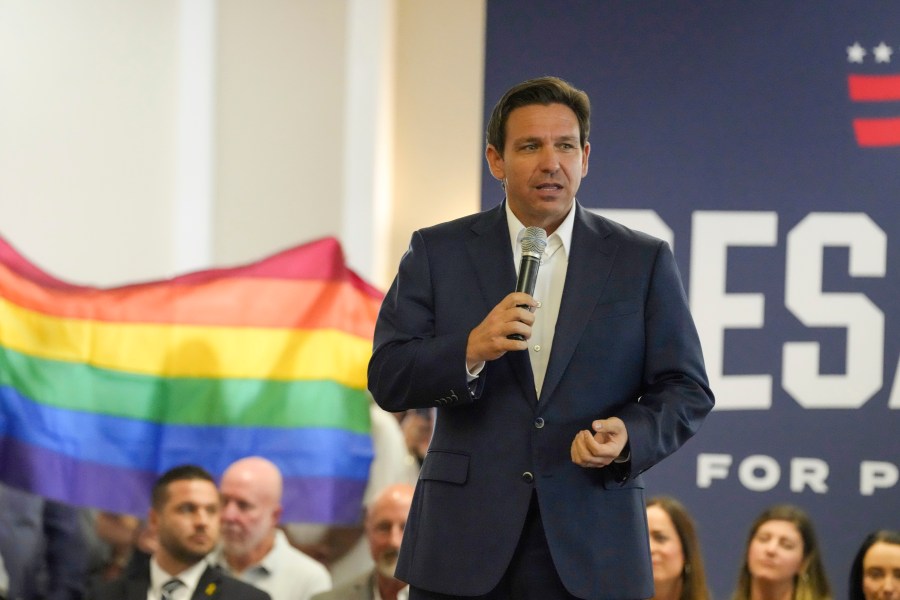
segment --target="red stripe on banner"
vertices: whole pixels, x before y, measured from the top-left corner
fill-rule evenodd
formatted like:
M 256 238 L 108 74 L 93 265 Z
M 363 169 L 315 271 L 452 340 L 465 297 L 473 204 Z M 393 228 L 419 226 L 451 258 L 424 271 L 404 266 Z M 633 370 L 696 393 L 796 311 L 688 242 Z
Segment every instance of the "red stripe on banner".
M 864 147 L 877 147 L 900 146 L 900 117 L 894 118 L 854 119 L 853 124 L 856 137 L 859 146 Z
M 868 102 L 891 101 L 900 101 L 900 75 L 877 76 L 863 75 L 848 75 L 848 81 L 850 100 Z

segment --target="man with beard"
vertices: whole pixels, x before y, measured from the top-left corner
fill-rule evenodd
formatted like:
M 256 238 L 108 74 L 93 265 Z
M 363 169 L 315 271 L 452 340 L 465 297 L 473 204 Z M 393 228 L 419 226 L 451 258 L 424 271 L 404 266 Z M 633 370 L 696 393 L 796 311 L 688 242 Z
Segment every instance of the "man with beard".
M 149 523 L 158 540 L 158 548 L 151 557 L 148 566 L 98 588 L 90 597 L 96 600 L 272 600 L 268 594 L 228 576 L 205 560 L 219 540 L 221 504 L 217 488 L 211 475 L 199 466 L 186 465 L 173 468 L 160 477 L 153 487 Z
M 314 597 L 314 600 L 405 600 L 409 597 L 406 583 L 394 577 L 401 543 L 415 488 L 409 484 L 403 483 L 390 486 L 383 490 L 375 499 L 368 510 L 365 521 L 365 530 L 375 568 L 342 587 Z
M 278 527 L 282 512 L 282 475 L 276 465 L 263 457 L 248 457 L 236 461 L 225 470 L 220 485 L 223 506 L 222 513 L 222 545 L 213 558 L 214 562 L 232 575 L 267 592 L 275 600 L 306 600 L 318 593 L 332 588 L 331 575 L 323 565 L 291 546 L 284 532 Z

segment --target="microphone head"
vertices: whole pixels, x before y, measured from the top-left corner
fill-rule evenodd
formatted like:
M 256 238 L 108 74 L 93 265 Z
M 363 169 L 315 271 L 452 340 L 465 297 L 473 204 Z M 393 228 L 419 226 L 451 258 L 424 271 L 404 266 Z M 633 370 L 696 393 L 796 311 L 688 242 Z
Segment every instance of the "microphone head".
M 527 227 L 521 241 L 522 254 L 539 258 L 543 255 L 545 249 L 547 244 L 547 235 L 545 230 L 539 227 L 531 226 L 533 227 Z

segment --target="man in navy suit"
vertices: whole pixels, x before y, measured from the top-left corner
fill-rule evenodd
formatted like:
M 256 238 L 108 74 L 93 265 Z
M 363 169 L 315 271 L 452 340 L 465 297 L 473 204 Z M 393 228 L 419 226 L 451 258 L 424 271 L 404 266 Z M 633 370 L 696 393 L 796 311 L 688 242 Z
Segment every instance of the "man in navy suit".
M 88 595 L 91 600 L 270 600 L 269 594 L 227 575 L 207 561 L 207 556 L 219 541 L 221 502 L 215 482 L 209 473 L 197 466 L 185 465 L 168 470 L 157 480 L 152 493 L 152 504 L 149 516 L 150 526 L 157 534 L 158 548 L 147 562 L 136 566 L 119 579 L 102 585 Z
M 536 598 L 635 599 L 652 597 L 653 585 L 641 473 L 672 453 L 696 432 L 715 402 L 707 381 L 700 345 L 672 253 L 666 243 L 587 212 L 574 199 L 588 168 L 590 109 L 587 94 L 554 77 L 525 81 L 508 91 L 494 109 L 487 130 L 486 156 L 492 175 L 501 182 L 507 197 L 499 207 L 415 232 L 379 314 L 368 373 L 369 387 L 381 407 L 394 411 L 437 406 L 434 435 L 421 470 L 399 558 L 397 577 L 411 584 L 410 598 Z M 542 227 L 549 236 L 533 295 L 514 291 L 524 228 Z

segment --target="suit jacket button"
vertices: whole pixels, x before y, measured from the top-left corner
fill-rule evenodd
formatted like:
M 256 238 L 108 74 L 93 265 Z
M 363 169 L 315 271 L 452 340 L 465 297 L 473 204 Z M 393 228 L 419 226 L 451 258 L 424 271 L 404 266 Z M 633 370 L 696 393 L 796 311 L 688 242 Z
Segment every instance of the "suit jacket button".
M 527 471 L 522 474 L 522 480 L 526 483 L 532 483 L 534 479 L 534 477 L 532 473 Z
M 540 417 L 539 417 L 534 420 L 534 426 L 539 429 L 544 427 L 545 423 L 544 419 Z

